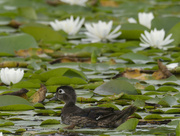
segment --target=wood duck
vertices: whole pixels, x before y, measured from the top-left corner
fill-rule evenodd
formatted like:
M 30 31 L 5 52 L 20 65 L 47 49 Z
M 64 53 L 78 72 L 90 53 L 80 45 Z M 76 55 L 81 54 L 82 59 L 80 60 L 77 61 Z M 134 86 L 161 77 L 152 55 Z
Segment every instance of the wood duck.
M 61 112 L 61 118 L 63 123 L 71 126 L 65 127 L 68 129 L 72 129 L 76 126 L 80 127 L 99 128 L 113 128 L 117 127 L 121 124 L 125 122 L 129 116 L 133 114 L 136 110 L 136 107 L 131 105 L 124 110 L 120 111 L 115 111 L 114 108 L 96 107 L 91 108 L 87 108 L 83 109 L 77 106 L 76 105 L 76 94 L 74 89 L 70 86 L 60 86 L 62 87 L 58 87 L 56 91 L 56 95 L 50 100 L 61 100 L 65 102 L 65 106 L 63 108 Z

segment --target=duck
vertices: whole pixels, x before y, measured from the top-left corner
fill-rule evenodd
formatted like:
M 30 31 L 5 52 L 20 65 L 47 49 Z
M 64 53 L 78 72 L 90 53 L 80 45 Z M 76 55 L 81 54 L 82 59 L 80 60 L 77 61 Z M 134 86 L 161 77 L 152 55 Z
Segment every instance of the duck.
M 60 100 L 65 102 L 65 104 L 61 111 L 61 119 L 63 124 L 70 125 L 64 128 L 67 129 L 73 129 L 75 126 L 83 128 L 115 128 L 117 127 L 126 121 L 128 118 L 130 116 L 136 111 L 137 107 L 133 105 L 131 105 L 125 109 L 121 111 L 119 110 L 114 110 L 114 108 L 100 107 L 81 108 L 76 105 L 76 97 L 77 99 L 76 93 L 73 87 L 69 86 L 61 86 L 56 89 L 56 93 L 54 97 L 49 100 Z

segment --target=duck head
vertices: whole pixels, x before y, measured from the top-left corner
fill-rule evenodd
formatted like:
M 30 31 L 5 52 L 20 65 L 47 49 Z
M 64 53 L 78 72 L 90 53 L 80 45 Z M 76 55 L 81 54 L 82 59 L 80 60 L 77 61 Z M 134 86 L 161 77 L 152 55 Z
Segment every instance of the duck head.
M 75 103 L 76 101 L 76 94 L 74 89 L 70 86 L 61 86 L 56 89 L 56 93 L 54 97 L 49 100 L 61 100 L 65 102 L 66 103 L 72 102 Z

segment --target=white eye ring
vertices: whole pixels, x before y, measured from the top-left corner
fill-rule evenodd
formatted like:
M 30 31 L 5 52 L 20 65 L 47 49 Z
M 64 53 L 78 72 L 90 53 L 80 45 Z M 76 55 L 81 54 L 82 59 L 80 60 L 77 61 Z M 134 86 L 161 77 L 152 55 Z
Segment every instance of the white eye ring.
M 58 92 L 58 94 L 64 94 L 66 92 L 62 89 L 59 89 Z

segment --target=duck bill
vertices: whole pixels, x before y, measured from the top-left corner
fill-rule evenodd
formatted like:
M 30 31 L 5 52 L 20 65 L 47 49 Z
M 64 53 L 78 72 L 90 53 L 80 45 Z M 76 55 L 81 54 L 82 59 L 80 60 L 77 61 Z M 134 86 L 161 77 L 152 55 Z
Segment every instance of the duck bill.
M 57 100 L 58 100 L 56 96 L 56 95 L 50 99 L 50 101 Z

